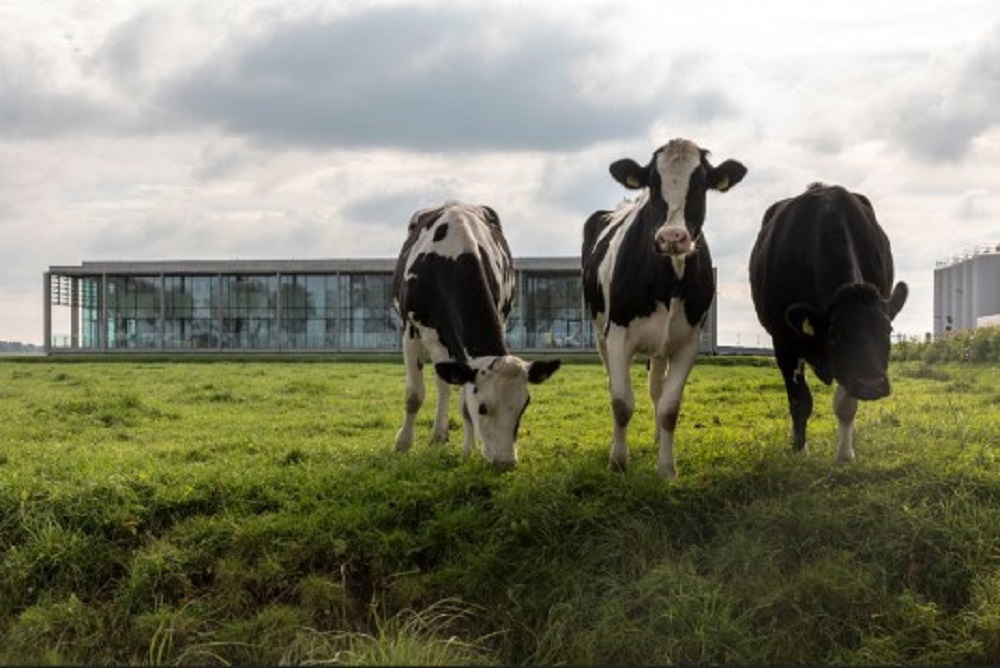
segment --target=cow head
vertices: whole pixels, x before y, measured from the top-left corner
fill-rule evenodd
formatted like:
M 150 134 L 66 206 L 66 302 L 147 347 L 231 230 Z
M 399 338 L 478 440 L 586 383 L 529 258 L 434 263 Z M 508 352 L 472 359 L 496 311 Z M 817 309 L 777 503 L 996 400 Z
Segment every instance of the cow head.
M 498 469 L 511 469 L 517 462 L 516 443 L 521 418 L 530 400 L 527 383 L 541 384 L 559 369 L 561 360 L 527 362 L 510 355 L 498 357 L 487 356 L 474 358 L 469 361 L 448 361 L 435 364 L 435 370 L 438 376 L 450 384 L 463 386 L 463 410 L 467 412 L 483 445 L 484 457 Z
M 851 397 L 864 400 L 875 400 L 890 394 L 890 385 L 887 373 L 890 346 L 891 322 L 904 304 L 908 295 L 907 283 L 898 282 L 887 301 L 874 285 L 866 283 L 849 284 L 839 288 L 825 311 L 806 304 L 796 304 L 788 308 L 786 315 L 787 324 L 800 336 L 815 341 L 827 351 L 832 375 Z
M 662 217 L 654 233 L 655 246 L 658 252 L 682 258 L 696 251 L 705 216 L 707 190 L 713 189 L 723 193 L 741 181 L 747 173 L 745 166 L 734 160 L 727 160 L 714 168 L 707 159 L 708 153 L 689 140 L 675 139 L 655 151 L 649 164 L 643 167 L 630 158 L 618 160 L 610 166 L 611 175 L 625 187 L 632 189 L 649 189 L 649 200 Z

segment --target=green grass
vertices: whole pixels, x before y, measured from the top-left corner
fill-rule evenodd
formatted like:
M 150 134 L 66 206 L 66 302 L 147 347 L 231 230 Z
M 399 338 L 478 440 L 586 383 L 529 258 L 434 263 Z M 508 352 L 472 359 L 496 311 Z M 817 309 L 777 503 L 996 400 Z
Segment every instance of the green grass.
M 837 465 L 830 389 L 817 384 L 808 458 L 791 454 L 785 394 L 778 372 L 770 363 L 699 364 L 688 383 L 677 439 L 678 480 L 668 484 L 656 477 L 652 419 L 641 366 L 634 367 L 637 408 L 631 432 L 631 469 L 623 475 L 606 470 L 611 419 L 602 368 L 593 364 L 570 364 L 538 388 L 522 425 L 519 467 L 497 475 L 479 457 L 464 461 L 456 411 L 450 445 L 430 445 L 431 401 L 419 414 L 417 444 L 403 457 L 391 449 L 403 412 L 402 368 L 394 363 L 149 362 L 0 361 L 0 663 L 346 663 L 357 664 L 678 663 L 995 664 L 1000 662 L 1000 383 L 997 366 L 894 362 L 894 395 L 859 409 L 855 465 Z

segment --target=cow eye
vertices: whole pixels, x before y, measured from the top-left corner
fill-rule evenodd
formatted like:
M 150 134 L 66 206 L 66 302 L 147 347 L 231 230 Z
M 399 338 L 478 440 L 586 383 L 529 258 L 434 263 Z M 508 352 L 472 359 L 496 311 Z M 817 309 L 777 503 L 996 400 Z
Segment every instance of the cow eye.
M 488 415 L 489 411 L 486 405 L 481 404 L 478 409 L 479 416 L 480 415 Z

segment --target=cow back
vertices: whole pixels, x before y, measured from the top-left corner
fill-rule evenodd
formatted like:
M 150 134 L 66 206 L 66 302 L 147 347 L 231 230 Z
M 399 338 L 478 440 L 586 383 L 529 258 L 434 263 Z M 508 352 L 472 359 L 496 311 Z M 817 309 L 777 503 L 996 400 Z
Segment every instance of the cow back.
M 451 202 L 442 207 L 418 211 L 411 219 L 406 240 L 397 262 L 393 279 L 393 300 L 410 334 L 433 333 L 452 359 L 463 360 L 471 356 L 507 354 L 503 326 L 513 300 L 514 278 L 511 254 L 497 215 L 491 208 Z
M 792 304 L 803 303 L 825 308 L 839 287 L 852 283 L 870 283 L 887 299 L 893 283 L 893 263 L 888 239 L 877 220 L 870 202 L 864 196 L 852 193 L 839 186 L 814 186 L 800 196 L 780 201 L 768 209 L 751 255 L 750 272 L 752 297 L 760 320 L 772 334 L 783 327 L 785 310 Z

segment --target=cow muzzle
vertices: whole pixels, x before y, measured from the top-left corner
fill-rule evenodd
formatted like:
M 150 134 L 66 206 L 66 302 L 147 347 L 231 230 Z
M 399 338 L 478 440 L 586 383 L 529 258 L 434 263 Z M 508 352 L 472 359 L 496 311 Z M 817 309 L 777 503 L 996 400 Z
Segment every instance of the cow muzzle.
M 689 232 L 684 227 L 670 226 L 664 226 L 659 229 L 654 238 L 657 251 L 664 254 L 679 256 L 683 256 L 691 253 L 693 249 L 693 241 Z
M 860 400 L 875 400 L 880 399 L 889 395 L 891 390 L 889 379 L 885 376 L 880 377 L 862 378 L 856 379 L 846 387 L 849 395 Z

